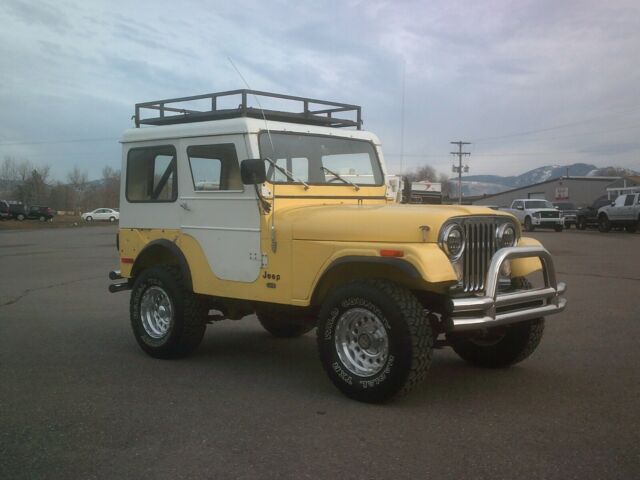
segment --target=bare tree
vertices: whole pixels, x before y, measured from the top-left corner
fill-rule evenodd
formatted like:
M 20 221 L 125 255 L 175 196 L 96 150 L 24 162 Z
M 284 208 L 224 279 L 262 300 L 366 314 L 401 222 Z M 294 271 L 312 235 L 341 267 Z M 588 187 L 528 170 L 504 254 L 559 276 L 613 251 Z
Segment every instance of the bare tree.
M 18 174 L 18 163 L 15 157 L 9 156 L 5 156 L 3 161 L 0 167 L 0 179 L 5 181 L 12 182 L 17 181 L 19 177 Z
M 405 175 L 409 182 L 427 181 L 432 182 L 436 182 L 438 177 L 436 172 L 434 168 L 428 165 L 424 165 L 426 166 L 418 167 L 412 172 L 410 172 Z
M 87 188 L 88 180 L 88 174 L 87 170 L 82 170 L 75 164 L 73 168 L 67 175 L 67 179 L 71 188 L 71 197 L 68 202 L 70 208 L 74 213 L 79 214 L 79 209 L 83 206 L 78 204 L 81 199 L 84 202 L 83 194 Z
M 106 207 L 117 208 L 119 203 L 120 172 L 119 170 L 115 170 L 109 166 L 105 166 L 102 171 L 102 206 Z

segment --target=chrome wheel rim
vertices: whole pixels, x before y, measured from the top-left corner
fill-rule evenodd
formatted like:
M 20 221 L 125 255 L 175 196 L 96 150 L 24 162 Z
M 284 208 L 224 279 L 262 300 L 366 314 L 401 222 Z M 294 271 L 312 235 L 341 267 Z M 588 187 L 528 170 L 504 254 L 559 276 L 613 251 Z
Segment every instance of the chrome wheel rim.
M 158 286 L 151 286 L 142 294 L 140 313 L 142 324 L 147 334 L 152 338 L 159 339 L 165 336 L 170 329 L 173 323 L 173 306 L 170 297 L 164 289 Z
M 384 368 L 388 357 L 389 344 L 387 331 L 379 317 L 368 310 L 363 308 L 353 308 L 343 313 L 337 320 L 335 335 L 335 345 L 338 356 L 341 362 L 351 373 L 364 377 L 374 376 Z

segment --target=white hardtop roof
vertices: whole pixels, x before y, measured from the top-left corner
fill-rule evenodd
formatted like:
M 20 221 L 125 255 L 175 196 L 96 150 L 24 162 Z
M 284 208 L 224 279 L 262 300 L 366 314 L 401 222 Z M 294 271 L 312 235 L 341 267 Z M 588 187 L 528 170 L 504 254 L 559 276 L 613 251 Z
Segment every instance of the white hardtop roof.
M 122 137 L 121 143 L 139 142 L 157 140 L 224 135 L 235 134 L 258 133 L 266 130 L 267 124 L 270 131 L 275 132 L 283 132 L 281 131 L 316 134 L 370 141 L 379 146 L 381 142 L 375 134 L 361 130 L 352 130 L 344 128 L 335 128 L 302 124 L 268 121 L 266 125 L 264 120 L 245 117 L 198 122 L 136 128 L 126 130 Z

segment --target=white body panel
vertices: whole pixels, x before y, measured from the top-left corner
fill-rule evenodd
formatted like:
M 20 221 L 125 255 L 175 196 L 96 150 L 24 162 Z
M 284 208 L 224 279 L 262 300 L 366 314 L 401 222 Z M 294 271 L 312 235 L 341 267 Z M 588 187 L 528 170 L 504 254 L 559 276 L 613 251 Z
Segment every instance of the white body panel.
M 185 156 L 184 161 L 179 161 L 179 203 L 181 207 L 181 230 L 196 239 L 207 257 L 208 263 L 216 277 L 226 280 L 253 282 L 258 278 L 261 265 L 260 234 L 260 214 L 254 189 L 250 186 L 242 190 L 230 191 L 195 191 L 191 179 L 191 173 L 186 153 L 187 146 L 196 145 L 223 144 L 234 143 L 239 160 L 249 158 L 247 147 L 245 140 L 246 135 L 224 135 L 180 140 L 180 152 Z
M 123 134 L 122 182 L 120 195 L 122 210 L 120 221 L 121 228 L 150 229 L 180 229 L 197 240 L 206 256 L 213 273 L 221 279 L 244 282 L 254 282 L 258 277 L 261 266 L 260 231 L 260 214 L 254 189 L 250 186 L 237 191 L 195 191 L 187 151 L 187 146 L 223 143 L 235 143 L 239 163 L 248 158 L 259 157 L 258 134 L 266 129 L 267 125 L 261 120 L 243 117 L 230 119 L 130 129 Z M 127 156 L 130 149 L 142 147 L 174 145 L 177 156 L 178 197 L 176 201 L 156 202 L 127 202 L 126 193 Z M 379 156 L 382 172 L 386 172 L 379 139 L 371 132 L 280 122 L 269 122 L 268 127 L 273 131 L 297 132 L 365 140 L 373 143 Z

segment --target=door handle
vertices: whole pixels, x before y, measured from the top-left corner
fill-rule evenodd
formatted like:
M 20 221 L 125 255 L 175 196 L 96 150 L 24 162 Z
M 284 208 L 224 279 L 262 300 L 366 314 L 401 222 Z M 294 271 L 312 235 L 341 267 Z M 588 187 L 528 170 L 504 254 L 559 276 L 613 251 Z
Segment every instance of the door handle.
M 184 202 L 180 202 L 180 207 L 187 211 L 191 211 L 190 207 L 189 206 L 186 202 L 182 201 Z

